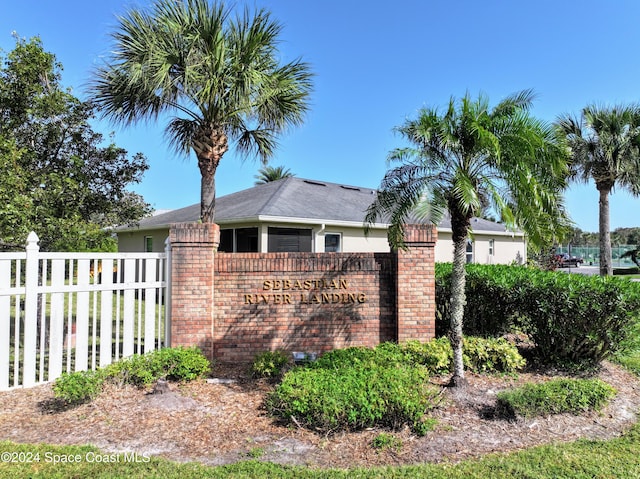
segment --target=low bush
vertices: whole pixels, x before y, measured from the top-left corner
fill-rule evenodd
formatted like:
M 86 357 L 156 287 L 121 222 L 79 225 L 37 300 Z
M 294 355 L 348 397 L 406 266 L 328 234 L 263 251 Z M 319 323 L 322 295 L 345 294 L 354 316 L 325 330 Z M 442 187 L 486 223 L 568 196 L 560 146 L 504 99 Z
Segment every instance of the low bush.
M 469 337 L 463 337 L 463 359 L 465 368 L 473 372 L 486 373 L 514 373 L 523 367 L 526 363 L 516 347 L 505 339 Z M 413 363 L 425 366 L 431 374 L 446 374 L 452 372 L 453 352 L 449 340 L 443 337 L 424 343 L 416 341 L 409 341 L 400 345 L 406 357 Z
M 640 268 L 636 267 L 638 266 L 634 266 L 632 267 L 618 268 L 614 268 L 613 271 L 613 275 L 622 275 L 620 276 L 629 275 L 635 275 L 640 273 Z
M 175 381 L 190 381 L 206 375 L 210 370 L 210 362 L 197 347 L 178 347 L 161 349 L 142 355 L 135 355 L 119 361 L 107 367 L 107 376 L 115 382 L 131 384 L 138 386 L 147 386 L 162 378 Z
M 54 397 L 73 405 L 90 401 L 99 395 L 102 390 L 105 377 L 101 371 L 79 371 L 71 373 L 63 372 L 61 376 L 56 380 L 53 386 Z
M 424 366 L 432 374 L 448 374 L 451 370 L 453 359 L 453 352 L 449 340 L 445 337 L 441 337 L 425 343 L 420 342 L 416 340 L 411 340 L 401 344 L 406 356 L 412 363 Z
M 315 362 L 310 364 L 310 368 L 338 369 L 362 366 L 419 365 L 425 367 L 429 374 L 447 374 L 452 371 L 453 353 L 449 340 L 444 336 L 424 343 L 416 340 L 410 340 L 400 344 L 388 342 L 381 344 L 374 348 L 360 347 L 355 347 L 333 350 L 324 354 Z M 465 337 L 463 345 L 465 367 L 473 372 L 494 373 L 513 373 L 525 366 L 525 361 L 519 353 L 516 347 L 504 339 Z
M 466 368 L 474 372 L 483 373 L 493 373 L 498 372 L 509 373 L 513 373 L 519 370 L 525 366 L 526 362 L 519 352 L 516 346 L 510 343 L 505 338 L 489 338 L 465 337 L 463 340 L 463 360 Z
M 516 414 L 526 417 L 564 413 L 579 414 L 589 410 L 601 410 L 617 392 L 610 385 L 598 379 L 559 379 L 537 384 L 527 384 L 514 390 L 497 393 L 497 409 L 503 413 Z
M 197 347 L 187 348 L 179 347 L 161 349 L 142 355 L 137 355 L 122 359 L 104 368 L 93 371 L 78 371 L 70 374 L 64 373 L 55 382 L 53 386 L 54 396 L 65 401 L 70 404 L 76 404 L 88 401 L 96 397 L 102 391 L 103 383 L 107 380 L 121 384 L 132 384 L 138 386 L 147 386 L 161 378 L 177 381 L 190 381 L 203 376 L 210 371 L 210 364 L 208 360 Z
M 251 372 L 254 377 L 275 378 L 281 376 L 285 367 L 289 364 L 289 358 L 288 354 L 282 351 L 266 351 L 256 355 L 251 366 Z
M 401 346 L 395 343 L 387 342 L 380 344 L 374 348 L 363 347 L 357 346 L 332 350 L 325 353 L 316 360 L 307 366 L 313 368 L 332 369 L 336 370 L 346 368 L 365 366 L 405 364 L 409 361 Z
M 424 414 L 437 405 L 439 398 L 439 389 L 428 383 L 428 374 L 425 368 L 416 366 L 389 365 L 385 366 L 368 362 L 354 365 L 335 367 L 335 363 L 327 368 L 319 366 L 294 368 L 285 374 L 282 381 L 266 399 L 266 406 L 272 415 L 279 417 L 285 421 L 328 433 L 347 430 L 359 430 L 371 427 L 386 427 L 397 429 L 407 424 L 419 435 L 424 435 L 434 426 Z

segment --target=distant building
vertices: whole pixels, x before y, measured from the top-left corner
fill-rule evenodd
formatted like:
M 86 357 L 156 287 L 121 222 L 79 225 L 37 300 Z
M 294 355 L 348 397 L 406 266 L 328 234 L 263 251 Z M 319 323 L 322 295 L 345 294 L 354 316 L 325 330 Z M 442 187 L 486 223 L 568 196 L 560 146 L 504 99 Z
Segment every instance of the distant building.
M 216 199 L 215 222 L 221 226 L 220 252 L 389 252 L 390 248 L 387 238 L 388 223 L 373 224 L 367 237 L 364 233 L 364 219 L 367 209 L 375 198 L 376 190 L 360 187 L 290 177 L 260 185 L 221 197 Z M 507 231 L 504 225 L 479 218 L 472 218 L 473 235 L 467 247 L 467 261 L 486 264 L 519 262 L 526 258 L 526 241 L 524 233 Z M 123 252 L 146 251 L 163 251 L 170 224 L 199 221 L 200 205 L 196 204 L 149 217 L 140 221 L 138 226 L 117 228 L 118 249 Z M 438 239 L 435 251 L 437 262 L 451 262 L 453 258 L 453 246 L 450 221 L 447 216 L 438 226 Z

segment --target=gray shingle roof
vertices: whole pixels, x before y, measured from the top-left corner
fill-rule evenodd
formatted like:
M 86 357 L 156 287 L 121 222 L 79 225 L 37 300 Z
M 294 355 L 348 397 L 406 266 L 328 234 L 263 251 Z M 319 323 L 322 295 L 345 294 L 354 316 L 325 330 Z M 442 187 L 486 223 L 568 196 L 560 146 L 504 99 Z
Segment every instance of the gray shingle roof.
M 220 224 L 242 221 L 275 220 L 302 223 L 340 223 L 344 222 L 362 225 L 367 209 L 375 198 L 376 190 L 372 189 L 293 177 L 289 177 L 257 186 L 217 198 L 216 205 L 215 221 Z M 198 221 L 200 214 L 200 205 L 196 204 L 142 219 L 136 228 L 118 228 L 117 232 L 135 229 L 151 229 L 167 227 L 172 223 L 189 222 Z M 485 231 L 506 232 L 506 226 L 475 217 L 472 221 L 472 228 L 476 231 Z M 449 218 L 445 217 L 437 227 L 447 229 L 451 227 Z

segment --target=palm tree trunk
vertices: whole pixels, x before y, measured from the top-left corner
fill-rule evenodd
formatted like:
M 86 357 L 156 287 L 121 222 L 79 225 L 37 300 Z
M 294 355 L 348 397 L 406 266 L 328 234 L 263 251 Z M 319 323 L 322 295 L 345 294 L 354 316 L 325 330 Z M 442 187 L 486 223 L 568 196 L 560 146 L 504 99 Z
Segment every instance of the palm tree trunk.
M 613 274 L 612 267 L 612 251 L 610 233 L 609 196 L 611 189 L 610 187 L 602 186 L 597 185 L 599 193 L 599 238 L 600 260 L 600 276 L 610 276 Z
M 226 134 L 222 129 L 212 128 L 204 128 L 197 136 L 194 140 L 193 148 L 198 159 L 198 164 L 201 174 L 201 221 L 204 223 L 213 223 L 215 216 L 215 175 L 217 167 L 223 155 L 228 149 L 228 140 Z
M 462 215 L 456 215 L 452 212 L 451 216 L 452 228 L 452 237 L 454 245 L 454 254 L 451 281 L 451 293 L 450 306 L 451 321 L 449 337 L 453 351 L 453 375 L 451 379 L 451 386 L 462 387 L 466 385 L 466 380 L 464 376 L 463 347 L 463 322 L 466 299 L 465 287 L 466 283 L 466 248 L 470 219 Z
M 201 221 L 204 223 L 213 223 L 215 215 L 215 167 L 211 173 L 207 172 L 206 175 L 201 173 Z

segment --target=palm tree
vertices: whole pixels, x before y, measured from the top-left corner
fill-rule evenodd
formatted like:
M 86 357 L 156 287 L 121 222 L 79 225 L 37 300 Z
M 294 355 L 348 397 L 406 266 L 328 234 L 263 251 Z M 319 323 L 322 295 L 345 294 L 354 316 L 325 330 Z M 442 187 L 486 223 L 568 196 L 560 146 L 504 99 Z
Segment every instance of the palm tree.
M 255 185 L 258 185 L 267 183 L 290 177 L 295 176 L 291 171 L 283 166 L 273 167 L 267 165 L 263 167 L 258 171 L 258 175 L 253 176 L 256 178 Z
M 599 194 L 599 229 L 600 275 L 612 275 L 612 255 L 610 229 L 609 196 L 616 186 L 621 186 L 636 196 L 640 194 L 640 107 L 636 105 L 607 107 L 592 105 L 583 109 L 581 119 L 567 115 L 561 116 L 557 122 L 560 131 L 566 136 L 571 152 L 571 161 L 572 177 L 579 181 L 586 182 L 593 178 Z
M 394 248 L 403 246 L 403 226 L 411 217 L 427 218 L 434 224 L 438 223 L 445 211 L 450 215 L 454 248 L 453 270 L 451 280 L 451 323 L 450 338 L 454 351 L 454 374 L 450 383 L 456 386 L 465 385 L 462 349 L 462 331 L 465 300 L 465 250 L 471 227 L 471 219 L 481 211 L 487 201 L 508 226 L 523 228 L 534 246 L 550 240 L 565 227 L 566 217 L 562 203 L 562 191 L 565 185 L 567 163 L 565 150 L 557 139 L 554 129 L 531 117 L 528 112 L 533 100 L 533 91 L 527 90 L 510 96 L 491 109 L 484 94 L 472 101 L 468 93 L 459 101 L 451 98 L 446 109 L 426 108 L 420 110 L 417 119 L 407 121 L 395 130 L 413 145 L 393 150 L 389 155 L 389 161 L 401 163 L 387 172 L 376 197 L 366 215 L 365 223 L 370 226 L 380 218 L 389 223 L 389 241 Z
M 234 142 L 238 152 L 245 155 L 256 155 L 265 163 L 273 155 L 277 136 L 289 127 L 300 124 L 308 108 L 308 99 L 311 89 L 311 74 L 307 64 L 299 60 L 280 65 L 277 45 L 281 27 L 266 10 L 258 10 L 252 16 L 248 9 L 241 15 L 233 16 L 223 3 L 211 5 L 208 0 L 157 0 L 149 11 L 132 9 L 119 19 L 118 27 L 113 36 L 115 48 L 103 67 L 97 69 L 90 84 L 91 94 L 104 115 L 117 123 L 127 125 L 143 120 L 157 120 L 160 115 L 172 114 L 165 133 L 178 152 L 195 151 L 201 175 L 201 221 L 213 223 L 215 214 L 215 172 L 223 155 L 228 151 L 230 142 Z

